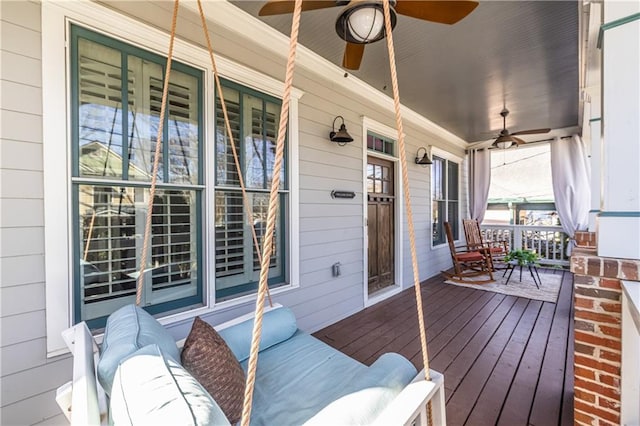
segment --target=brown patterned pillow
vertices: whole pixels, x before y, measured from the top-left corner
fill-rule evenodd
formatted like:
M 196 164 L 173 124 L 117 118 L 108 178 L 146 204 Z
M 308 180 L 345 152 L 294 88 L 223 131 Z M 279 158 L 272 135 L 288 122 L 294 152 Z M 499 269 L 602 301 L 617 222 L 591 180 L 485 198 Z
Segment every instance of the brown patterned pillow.
M 181 356 L 182 364 L 198 381 L 209 393 L 220 407 L 232 425 L 236 423 L 241 419 L 245 384 L 245 375 L 243 369 L 226 343 L 213 327 L 196 316 L 191 330 L 185 342 Z

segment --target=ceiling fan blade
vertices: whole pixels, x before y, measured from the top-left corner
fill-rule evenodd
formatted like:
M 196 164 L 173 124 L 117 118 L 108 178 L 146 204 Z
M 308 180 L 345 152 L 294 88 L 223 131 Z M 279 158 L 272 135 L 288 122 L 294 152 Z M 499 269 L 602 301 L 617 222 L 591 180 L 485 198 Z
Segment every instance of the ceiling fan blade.
M 398 0 L 394 8 L 396 13 L 428 21 L 446 24 L 454 24 L 464 18 L 478 6 L 478 2 L 474 1 L 450 1 Z
M 361 44 L 351 43 L 347 42 L 343 58 L 342 66 L 347 69 L 354 70 L 358 70 L 360 66 L 364 52 L 365 44 Z
M 261 16 L 266 16 L 290 13 L 292 13 L 294 9 L 294 1 L 288 0 L 270 0 L 261 8 L 258 15 Z M 302 5 L 302 11 L 314 10 L 334 7 L 338 5 L 335 0 L 305 0 Z
M 515 137 L 514 138 L 512 134 L 511 136 L 511 140 L 517 144 L 519 146 L 525 144 L 526 142 L 522 139 Z
M 512 133 L 511 134 L 512 136 L 517 135 L 537 134 L 542 134 L 550 132 L 551 128 L 542 128 L 540 129 L 535 129 L 520 131 Z

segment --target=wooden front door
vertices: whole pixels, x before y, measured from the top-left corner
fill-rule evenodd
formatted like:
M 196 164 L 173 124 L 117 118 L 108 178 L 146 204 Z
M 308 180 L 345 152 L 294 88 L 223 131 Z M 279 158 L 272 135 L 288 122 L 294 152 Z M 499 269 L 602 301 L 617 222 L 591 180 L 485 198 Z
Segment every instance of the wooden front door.
M 370 295 L 395 283 L 394 239 L 394 214 L 395 210 L 394 183 L 394 163 L 374 157 L 368 157 L 367 165 L 368 227 L 368 294 Z

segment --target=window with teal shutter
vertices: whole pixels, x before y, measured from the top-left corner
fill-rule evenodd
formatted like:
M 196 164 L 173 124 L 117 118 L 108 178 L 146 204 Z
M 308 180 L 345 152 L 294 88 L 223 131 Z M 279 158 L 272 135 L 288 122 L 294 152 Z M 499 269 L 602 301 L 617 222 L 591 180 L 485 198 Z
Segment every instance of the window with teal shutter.
M 159 120 L 166 58 L 76 26 L 71 26 L 72 173 L 74 272 L 75 295 L 74 316 L 76 321 L 86 320 L 93 328 L 103 326 L 106 316 L 122 305 L 134 302 L 144 231 L 158 125 L 164 127 L 157 187 L 153 205 L 149 260 L 146 269 L 142 305 L 152 313 L 182 310 L 203 304 L 202 271 L 202 206 L 204 194 L 203 179 L 203 72 L 174 61 L 170 78 L 167 114 L 163 123 Z
M 258 252 L 253 240 L 249 218 L 242 195 L 237 167 L 234 161 L 231 142 L 228 137 L 220 101 L 216 96 L 215 124 L 216 146 L 215 229 L 215 287 L 217 300 L 222 300 L 255 291 L 259 280 L 260 266 Z M 223 92 L 234 142 L 240 163 L 240 169 L 247 191 L 248 202 L 259 244 L 266 229 L 270 186 L 272 178 L 278 127 L 280 116 L 281 101 L 277 99 L 226 80 L 222 80 Z M 279 194 L 280 201 L 274 239 L 274 249 L 271 257 L 268 282 L 271 287 L 286 284 L 285 245 L 287 230 L 287 209 L 289 197 L 287 182 L 287 159 L 285 154 L 283 164 Z
M 431 167 L 432 173 L 431 185 L 432 199 L 432 241 L 433 246 L 447 243 L 444 229 L 444 222 L 448 221 L 451 225 L 453 235 L 456 240 L 459 238 L 459 164 L 455 162 L 438 157 L 434 155 L 432 159 L 433 163 Z

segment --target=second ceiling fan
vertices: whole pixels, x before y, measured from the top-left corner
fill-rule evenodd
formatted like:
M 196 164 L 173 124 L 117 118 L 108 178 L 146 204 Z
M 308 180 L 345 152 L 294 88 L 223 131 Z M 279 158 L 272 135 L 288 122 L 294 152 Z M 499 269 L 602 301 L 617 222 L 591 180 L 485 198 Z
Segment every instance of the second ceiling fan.
M 382 0 L 303 0 L 302 11 L 315 10 L 343 6 L 345 7 L 336 21 L 335 28 L 339 36 L 347 42 L 343 58 L 342 65 L 345 69 L 355 70 L 359 69 L 364 52 L 365 45 L 385 38 L 384 20 Z M 391 20 L 392 28 L 395 27 L 397 14 L 403 15 L 427 21 L 448 24 L 453 24 L 459 21 L 473 11 L 478 6 L 478 1 L 464 0 L 448 0 L 442 1 L 420 0 L 390 0 Z M 265 16 L 292 13 L 294 8 L 294 0 L 270 0 L 260 9 L 259 16 Z
M 551 128 L 546 128 L 534 129 L 519 131 L 512 133 L 509 132 L 506 127 L 506 118 L 509 113 L 508 109 L 504 108 L 500 113 L 503 118 L 503 129 L 501 130 L 499 135 L 493 143 L 492 146 L 497 148 L 504 149 L 511 147 L 514 143 L 518 146 L 522 144 L 527 143 L 522 139 L 515 136 L 521 135 L 536 134 L 542 134 L 550 132 Z

